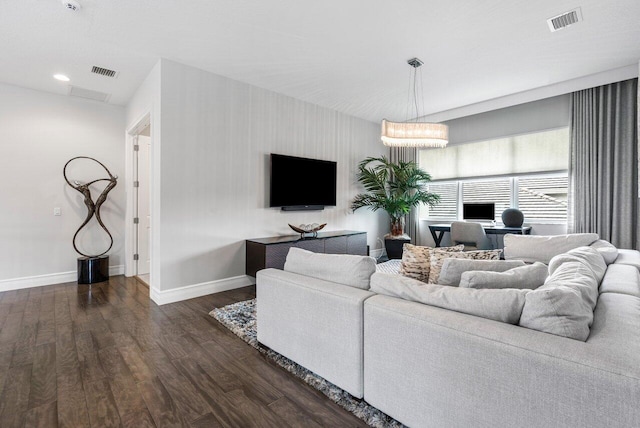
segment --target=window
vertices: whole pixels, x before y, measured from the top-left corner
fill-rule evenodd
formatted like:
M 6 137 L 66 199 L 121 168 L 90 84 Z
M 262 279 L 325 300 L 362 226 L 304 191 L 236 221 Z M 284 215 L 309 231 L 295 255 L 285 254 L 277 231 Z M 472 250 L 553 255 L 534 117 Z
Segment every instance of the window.
M 511 184 L 509 179 L 501 179 L 499 180 L 491 180 L 469 181 L 462 182 L 462 203 L 495 203 L 495 210 L 496 220 L 499 220 L 503 211 L 511 206 Z
M 421 217 L 433 221 L 450 221 L 462 219 L 461 203 L 495 203 L 495 209 L 496 221 L 501 221 L 501 215 L 504 210 L 510 207 L 516 207 L 523 212 L 526 222 L 566 222 L 567 213 L 568 178 L 566 173 L 536 175 L 508 177 L 498 179 L 462 180 L 430 183 L 427 187 L 429 191 L 440 195 L 441 202 L 434 207 L 423 207 L 421 211 Z
M 518 179 L 518 207 L 523 213 L 526 218 L 536 219 L 546 221 L 566 221 L 567 217 L 567 209 L 568 177 L 565 175 L 563 176 L 538 177 L 522 178 Z
M 440 197 L 440 201 L 435 207 L 423 206 L 421 213 L 421 217 L 427 217 L 432 220 L 449 220 L 457 218 L 458 184 L 454 182 L 452 183 L 435 183 L 429 184 L 428 189 L 430 192 L 438 194 Z
M 445 148 L 420 150 L 419 155 L 419 166 L 430 173 L 433 180 L 428 186 L 428 190 L 441 196 L 441 202 L 433 208 L 423 206 L 420 217 L 435 221 L 449 221 L 462 219 L 462 203 L 495 203 L 496 220 L 500 222 L 502 212 L 509 207 L 519 208 L 523 212 L 526 222 L 567 222 L 567 193 L 568 182 L 566 170 L 569 152 L 569 131 L 566 127 L 551 130 L 485 141 L 450 146 Z

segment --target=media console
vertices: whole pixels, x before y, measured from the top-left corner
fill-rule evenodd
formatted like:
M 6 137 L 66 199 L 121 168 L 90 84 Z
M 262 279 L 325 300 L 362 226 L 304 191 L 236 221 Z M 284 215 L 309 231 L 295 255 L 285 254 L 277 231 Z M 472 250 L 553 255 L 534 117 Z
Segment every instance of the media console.
M 366 232 L 356 231 L 331 231 L 318 233 L 318 237 L 308 237 L 302 238 L 298 235 L 281 236 L 246 240 L 246 274 L 255 277 L 257 271 L 267 268 L 283 269 L 287 254 L 291 247 L 301 248 L 318 253 L 367 255 L 367 237 Z

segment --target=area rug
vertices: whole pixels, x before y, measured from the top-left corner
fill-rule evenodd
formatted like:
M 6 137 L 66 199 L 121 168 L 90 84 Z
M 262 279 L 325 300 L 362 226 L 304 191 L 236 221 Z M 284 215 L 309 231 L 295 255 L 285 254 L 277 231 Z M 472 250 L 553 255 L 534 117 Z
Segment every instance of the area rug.
M 211 310 L 210 315 L 236 335 L 280 366 L 324 394 L 330 399 L 369 425 L 376 428 L 399 427 L 404 427 L 404 425 L 362 400 L 354 397 L 340 388 L 276 352 L 260 344 L 256 337 L 256 299 L 251 299 Z

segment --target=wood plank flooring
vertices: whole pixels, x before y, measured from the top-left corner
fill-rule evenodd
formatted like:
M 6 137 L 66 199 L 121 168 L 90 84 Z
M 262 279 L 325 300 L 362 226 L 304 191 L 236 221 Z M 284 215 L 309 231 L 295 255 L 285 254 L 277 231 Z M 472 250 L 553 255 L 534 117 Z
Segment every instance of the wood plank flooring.
M 248 287 L 159 307 L 150 300 L 148 288 L 133 278 L 118 276 L 107 282 L 93 285 L 62 284 L 0 293 L 0 427 L 324 427 L 365 427 L 364 423 L 329 400 L 325 396 L 269 361 L 210 317 L 207 313 L 213 308 L 255 297 L 255 287 Z

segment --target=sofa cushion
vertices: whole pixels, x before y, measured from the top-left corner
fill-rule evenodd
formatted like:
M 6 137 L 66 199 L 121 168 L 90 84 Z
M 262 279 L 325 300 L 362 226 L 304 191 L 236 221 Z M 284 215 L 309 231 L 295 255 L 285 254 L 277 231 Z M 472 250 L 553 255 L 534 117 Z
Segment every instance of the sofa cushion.
M 460 252 L 464 249 L 464 245 L 460 245 L 449 247 L 441 247 L 435 248 L 422 246 L 418 246 L 410 244 L 403 244 L 403 252 L 400 270 L 400 274 L 410 278 L 416 279 L 420 281 L 427 282 L 429 277 L 430 269 L 430 262 L 431 252 L 435 250 L 446 252 Z
M 600 286 L 600 293 L 614 293 L 630 295 L 640 298 L 640 272 L 633 266 L 621 264 L 613 264 L 608 267 Z
M 478 251 L 456 252 L 433 251 L 431 254 L 431 264 L 428 282 L 431 283 L 438 283 L 440 274 L 444 260 L 452 258 L 460 259 L 483 260 L 499 260 L 502 250 L 490 250 L 486 251 Z
M 371 278 L 371 291 L 376 293 L 421 303 L 433 306 L 512 324 L 517 324 L 525 301 L 525 296 L 530 290 L 505 289 L 501 290 L 482 290 L 445 286 L 434 284 L 426 284 L 420 281 L 398 275 L 375 273 Z
M 462 274 L 459 286 L 465 288 L 486 288 L 501 289 L 505 288 L 528 289 L 536 289 L 543 285 L 548 275 L 548 270 L 547 266 L 537 261 L 536 263 L 510 269 L 504 272 L 480 271 L 467 271 Z
M 438 280 L 438 284 L 442 285 L 457 286 L 460 284 L 461 275 L 468 271 L 486 271 L 503 272 L 521 266 L 525 266 L 524 262 L 516 260 L 509 261 L 503 260 L 487 260 L 465 259 L 459 259 L 449 258 L 444 260 Z
M 569 262 L 579 262 L 592 271 L 594 277 L 598 284 L 602 281 L 607 267 L 601 253 L 591 247 L 583 246 L 571 250 L 565 253 L 553 257 L 549 263 L 549 274 L 551 275 L 563 264 Z
M 584 233 L 582 234 L 573 234 L 549 236 L 533 235 L 522 235 L 508 234 L 504 236 L 504 256 L 506 260 L 522 260 L 529 263 L 540 262 L 547 264 L 555 256 L 581 246 L 587 246 L 599 239 L 598 235 L 593 233 Z
M 283 270 L 295 273 L 362 289 L 369 290 L 369 283 L 371 275 L 376 271 L 376 260 L 371 257 L 365 256 L 338 254 L 321 254 L 298 248 L 292 247 L 288 253 Z
M 525 303 L 520 320 L 520 326 L 577 340 L 586 341 L 589 335 L 589 329 L 593 321 L 593 312 L 598 296 L 598 283 L 592 270 L 582 263 L 577 261 L 568 261 L 560 265 L 548 278 L 543 286 L 527 294 Z
M 602 255 L 604 259 L 606 264 L 608 265 L 615 262 L 618 256 L 618 249 L 612 244 L 605 240 L 598 240 L 593 243 L 590 246 L 598 251 Z
M 635 267 L 640 271 L 640 252 L 635 250 L 623 249 L 619 249 L 618 252 L 619 253 L 617 258 L 615 261 L 616 264 L 621 264 L 630 265 Z

